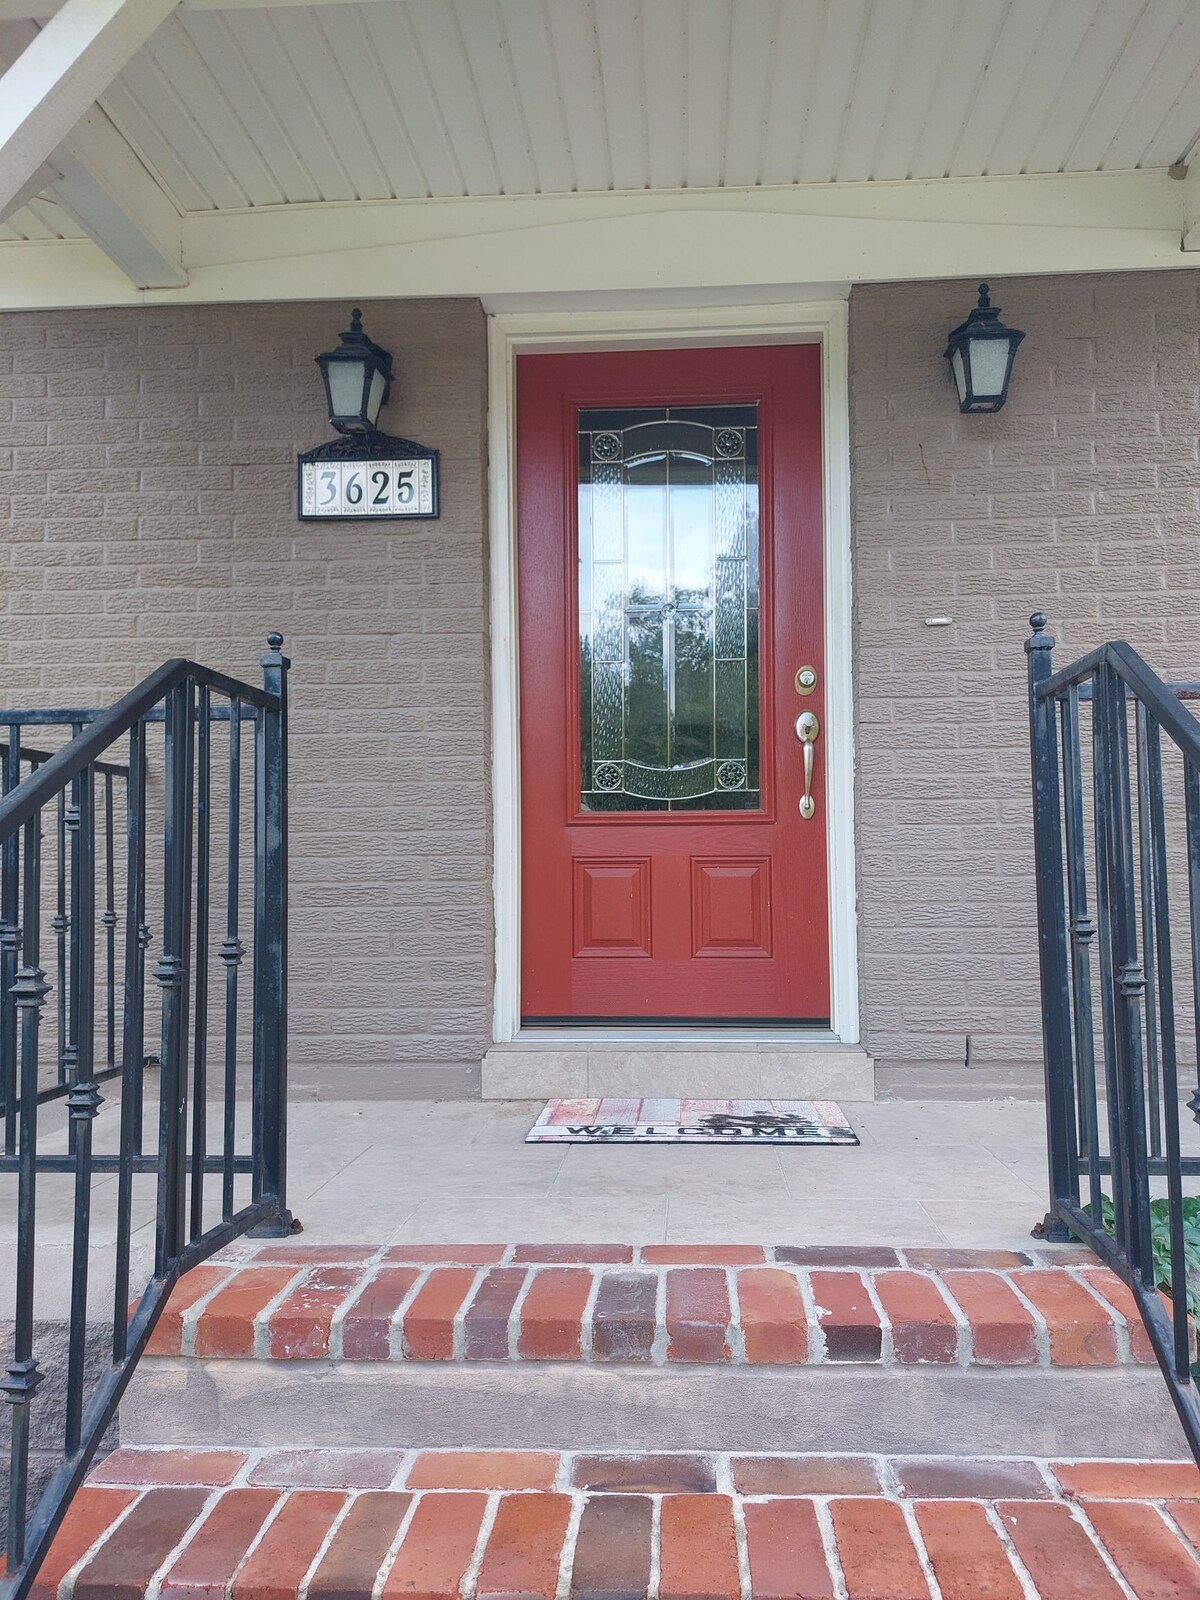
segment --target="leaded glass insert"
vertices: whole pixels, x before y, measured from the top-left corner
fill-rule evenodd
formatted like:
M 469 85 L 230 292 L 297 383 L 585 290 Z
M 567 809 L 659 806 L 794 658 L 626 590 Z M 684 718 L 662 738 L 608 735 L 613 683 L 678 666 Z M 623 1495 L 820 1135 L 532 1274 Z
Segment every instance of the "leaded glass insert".
M 579 426 L 579 594 L 582 805 L 588 811 L 750 810 L 759 808 L 759 555 L 757 407 L 753 405 L 582 411 Z

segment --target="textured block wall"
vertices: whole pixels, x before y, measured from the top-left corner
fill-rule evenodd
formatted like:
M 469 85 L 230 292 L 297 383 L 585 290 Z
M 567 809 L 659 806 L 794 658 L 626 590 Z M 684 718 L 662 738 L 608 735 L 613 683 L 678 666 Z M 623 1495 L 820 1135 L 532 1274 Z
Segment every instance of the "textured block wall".
M 488 1040 L 492 955 L 485 533 L 486 340 L 483 313 L 473 300 L 365 304 L 365 328 L 397 358 L 398 382 L 382 426 L 442 449 L 442 518 L 434 523 L 302 524 L 295 519 L 295 455 L 329 436 L 315 352 L 335 344 L 349 308 L 302 304 L 3 315 L 0 325 L 0 692 L 6 705 L 107 704 L 168 656 L 189 655 L 257 683 L 265 632 L 278 626 L 292 658 L 292 1067 L 298 1083 L 383 1082 L 409 1064 L 478 1063 Z
M 997 280 L 992 297 L 1010 324 L 1025 330 L 1007 406 L 996 416 L 961 416 L 942 354 L 948 331 L 975 302 L 975 283 L 863 286 L 851 296 L 851 378 L 860 956 L 865 1039 L 886 1067 L 931 1063 L 962 1067 L 969 1044 L 973 1067 L 1040 1067 L 1023 640 L 1031 610 L 1047 611 L 1063 665 L 1105 638 L 1125 638 L 1167 676 L 1200 679 L 1200 272 Z M 927 629 L 924 617 L 952 614 L 951 628 Z

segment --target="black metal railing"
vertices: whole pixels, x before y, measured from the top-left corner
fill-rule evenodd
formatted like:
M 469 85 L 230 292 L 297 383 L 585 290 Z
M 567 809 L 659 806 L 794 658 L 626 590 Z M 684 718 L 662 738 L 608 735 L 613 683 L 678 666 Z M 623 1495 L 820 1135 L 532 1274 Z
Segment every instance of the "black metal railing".
M 1128 1284 L 1137 1304 L 1190 1445 L 1200 1462 L 1200 1420 L 1194 1330 L 1200 1295 L 1200 1157 L 1200 1079 L 1181 1109 L 1182 1072 L 1195 1073 L 1200 1030 L 1200 725 L 1181 701 L 1196 698 L 1196 686 L 1168 686 L 1126 643 L 1108 642 L 1056 673 L 1044 615 L 1034 613 L 1028 655 L 1037 903 L 1051 1204 L 1044 1228 L 1048 1238 L 1082 1238 Z
M 260 689 L 186 660 L 169 661 L 108 710 L 0 711 L 5 782 L 0 807 L 0 1094 L 4 1140 L 0 1171 L 15 1179 L 15 1196 L 0 1185 L 6 1217 L 16 1213 L 14 1272 L 0 1290 L 0 1323 L 12 1329 L 3 1389 L 11 1408 L 11 1449 L 5 1541 L 8 1566 L 0 1597 L 24 1600 L 71 1499 L 114 1418 L 124 1389 L 178 1277 L 243 1232 L 282 1236 L 293 1226 L 286 1204 L 287 786 L 287 669 L 280 634 L 270 634 Z M 149 1069 L 157 1069 L 157 1135 L 145 1129 Z M 65 1248 L 71 1271 L 43 1271 L 47 1242 Z M 41 1010 L 54 993 L 57 1033 L 41 1028 Z M 57 750 L 42 749 L 47 728 L 69 737 Z M 110 1111 L 97 1085 L 120 1078 Z M 249 993 L 238 977 L 247 953 L 253 965 Z M 218 1039 L 222 1068 L 209 1079 L 209 1058 Z M 147 987 L 146 962 L 156 938 L 160 951 Z M 33 727 L 44 730 L 37 749 L 24 742 Z M 213 910 L 224 920 L 214 949 Z M 146 1283 L 131 1306 L 130 1284 Z

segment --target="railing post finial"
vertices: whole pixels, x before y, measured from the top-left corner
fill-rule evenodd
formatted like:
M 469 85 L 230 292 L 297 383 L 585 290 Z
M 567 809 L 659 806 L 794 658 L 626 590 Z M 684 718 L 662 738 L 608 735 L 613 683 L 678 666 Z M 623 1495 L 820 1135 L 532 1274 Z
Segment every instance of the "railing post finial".
M 1052 652 L 1057 641 L 1054 636 L 1046 633 L 1047 621 L 1046 613 L 1036 610 L 1029 618 L 1032 633 L 1025 643 L 1025 652 L 1030 655 L 1035 651 Z M 1043 675 L 1049 675 L 1047 658 L 1047 672 Z

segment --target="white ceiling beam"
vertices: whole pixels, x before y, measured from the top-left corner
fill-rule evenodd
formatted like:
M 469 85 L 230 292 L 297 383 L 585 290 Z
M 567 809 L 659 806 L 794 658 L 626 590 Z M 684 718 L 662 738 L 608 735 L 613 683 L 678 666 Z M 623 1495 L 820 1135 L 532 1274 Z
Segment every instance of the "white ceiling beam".
M 100 107 L 95 105 L 57 150 L 53 161 L 62 171 L 49 190 L 71 217 L 140 288 L 180 288 L 189 281 L 182 267 L 181 214 Z
M 1193 159 L 1185 168 L 1182 181 L 1179 185 L 1182 197 L 1183 220 L 1181 246 L 1184 253 L 1200 253 L 1200 159 L 1195 158 L 1199 152 L 1193 152 Z
M 50 163 L 43 163 L 4 206 L 0 206 L 0 223 L 4 223 L 17 211 L 40 194 L 61 176 L 61 172 Z
M 0 79 L 0 210 L 23 188 L 176 5 L 176 0 L 66 0 Z

